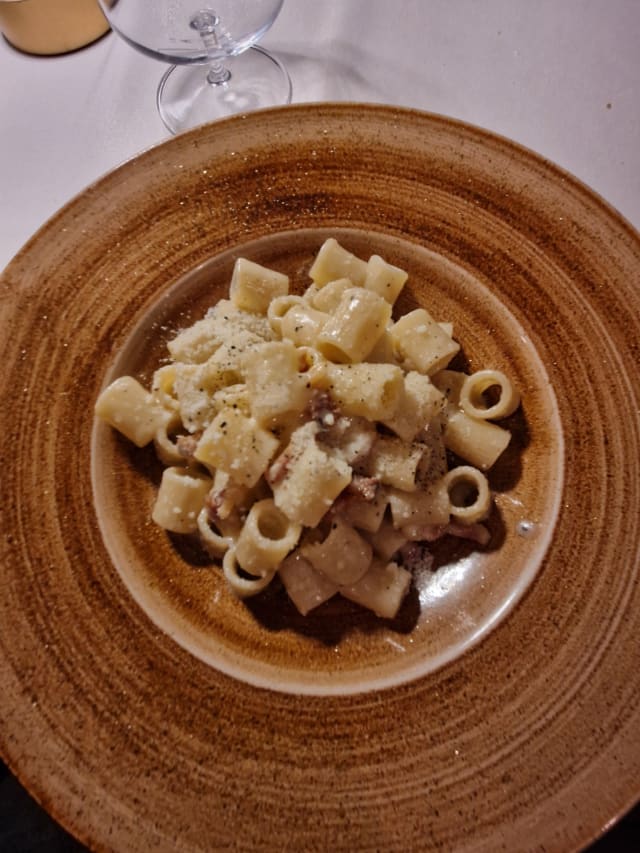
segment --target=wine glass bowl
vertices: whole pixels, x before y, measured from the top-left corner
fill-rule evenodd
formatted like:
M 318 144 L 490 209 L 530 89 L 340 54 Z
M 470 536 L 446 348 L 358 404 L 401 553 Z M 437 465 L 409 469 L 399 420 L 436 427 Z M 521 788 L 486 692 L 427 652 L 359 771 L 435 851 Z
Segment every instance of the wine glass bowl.
M 286 70 L 276 57 L 257 44 L 276 19 L 285 0 L 211 0 L 210 5 L 199 6 L 197 0 L 126 0 L 98 0 L 113 30 L 131 46 L 148 56 L 172 64 L 161 79 L 157 94 L 158 110 L 165 125 L 173 133 L 221 117 L 264 107 L 289 103 L 291 99 L 291 82 Z

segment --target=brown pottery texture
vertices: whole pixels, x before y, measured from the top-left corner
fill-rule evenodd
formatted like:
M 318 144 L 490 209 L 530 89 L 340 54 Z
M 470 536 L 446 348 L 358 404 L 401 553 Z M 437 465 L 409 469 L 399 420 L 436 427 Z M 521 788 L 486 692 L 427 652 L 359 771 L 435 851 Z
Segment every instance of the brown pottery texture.
M 181 135 L 133 159 L 91 186 L 50 220 L 11 262 L 0 279 L 1 422 L 0 751 L 7 764 L 51 814 L 92 849 L 125 851 L 294 850 L 576 850 L 595 838 L 640 795 L 640 380 L 640 237 L 606 203 L 566 173 L 507 140 L 449 119 L 387 106 L 314 104 L 277 109 L 226 120 Z M 346 600 L 334 599 L 303 619 L 276 582 L 261 596 L 241 602 L 230 594 L 218 568 L 193 544 L 154 527 L 149 514 L 162 470 L 151 449 L 138 450 L 93 418 L 95 398 L 108 381 L 127 372 L 146 384 L 166 354 L 166 341 L 227 293 L 233 262 L 241 255 L 289 274 L 294 289 L 305 288 L 313 255 L 329 235 L 365 259 L 375 252 L 410 272 L 398 311 L 424 306 L 440 321 L 451 321 L 463 351 L 455 363 L 465 371 L 494 366 L 511 376 L 522 393 L 523 407 L 507 420 L 514 440 L 489 477 L 495 499 L 489 548 L 445 540 L 436 547 L 436 571 L 419 576 L 395 620 L 380 620 Z

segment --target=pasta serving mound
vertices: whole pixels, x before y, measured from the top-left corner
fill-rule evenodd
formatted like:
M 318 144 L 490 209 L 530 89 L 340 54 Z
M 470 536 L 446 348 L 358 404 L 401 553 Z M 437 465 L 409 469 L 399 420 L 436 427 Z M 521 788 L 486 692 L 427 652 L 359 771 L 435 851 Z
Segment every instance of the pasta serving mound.
M 119 377 L 100 394 L 95 413 L 140 447 L 152 442 L 165 468 L 152 512 L 153 521 L 170 532 L 198 535 L 209 554 L 220 563 L 231 590 L 241 598 L 259 593 L 278 575 L 296 607 L 304 615 L 338 592 L 383 617 L 394 618 L 410 586 L 413 572 L 430 567 L 429 543 L 444 535 L 464 536 L 486 546 L 490 535 L 483 523 L 491 508 L 491 494 L 485 473 L 509 444 L 510 432 L 492 422 L 514 412 L 520 397 L 508 378 L 497 370 L 481 370 L 469 376 L 446 368 L 460 348 L 448 323 L 438 322 L 422 307 L 393 320 L 392 307 L 409 276 L 376 254 L 364 262 L 331 238 L 323 243 L 309 271 L 311 282 L 302 295 L 289 294 L 289 277 L 241 257 L 235 264 L 228 296 L 168 343 L 170 360 L 156 371 L 149 392 L 134 377 Z M 466 463 L 447 470 L 447 449 Z

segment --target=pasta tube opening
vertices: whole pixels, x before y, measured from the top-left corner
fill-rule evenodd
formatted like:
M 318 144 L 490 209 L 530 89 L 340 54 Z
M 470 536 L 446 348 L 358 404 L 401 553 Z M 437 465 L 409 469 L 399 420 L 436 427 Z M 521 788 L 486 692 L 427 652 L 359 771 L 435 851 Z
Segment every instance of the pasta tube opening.
M 237 559 L 236 548 L 230 547 L 225 553 L 222 564 L 224 576 L 234 592 L 238 597 L 243 598 L 249 597 L 257 594 L 265 589 L 271 582 L 275 573 L 275 569 L 268 572 L 261 577 L 248 577 L 241 574 Z
M 512 414 L 517 408 L 520 402 L 520 395 L 509 379 L 500 370 L 486 369 L 474 373 L 464 379 L 460 392 L 459 402 L 461 407 L 469 416 L 485 420 L 503 418 Z
M 294 523 L 277 507 L 272 499 L 268 498 L 253 504 L 236 543 L 236 557 L 243 569 L 251 574 L 262 576 L 276 568 L 297 543 L 302 529 L 300 525 Z
M 267 318 L 272 329 L 277 335 L 281 335 L 282 331 L 282 320 L 293 307 L 306 304 L 302 297 L 294 295 L 283 295 L 275 298 L 270 302 L 267 311 Z
M 443 483 L 448 493 L 450 504 L 450 512 L 453 517 L 468 524 L 483 520 L 489 512 L 491 500 L 487 478 L 477 469 L 470 466 L 460 466 L 449 471 L 443 478 Z

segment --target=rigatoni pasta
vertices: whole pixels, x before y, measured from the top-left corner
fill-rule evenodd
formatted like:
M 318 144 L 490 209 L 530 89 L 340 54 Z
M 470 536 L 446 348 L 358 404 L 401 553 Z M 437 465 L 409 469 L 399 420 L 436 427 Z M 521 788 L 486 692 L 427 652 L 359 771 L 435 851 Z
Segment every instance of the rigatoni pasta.
M 345 290 L 333 313 L 329 315 L 317 337 L 316 347 L 329 361 L 354 363 L 364 361 L 384 333 L 391 316 L 391 307 L 385 299 L 374 292 L 361 287 Z
M 252 504 L 236 543 L 236 558 L 245 571 L 255 576 L 261 576 L 270 571 L 275 570 L 297 543 L 301 532 L 300 525 L 294 523 L 282 512 L 277 507 L 272 499 L 265 499 Z
M 378 255 L 372 255 L 368 261 L 364 284 L 365 288 L 376 293 L 387 301 L 390 305 L 394 304 L 408 278 L 407 272 L 387 262 Z
M 403 375 L 401 369 L 395 365 L 365 363 L 349 365 L 339 365 L 326 363 L 316 371 L 316 384 L 320 387 L 326 387 L 335 404 L 347 415 L 364 417 L 371 421 L 383 421 L 394 416 L 397 411 L 403 391 Z
M 152 442 L 165 468 L 152 512 L 153 521 L 170 532 L 198 536 L 207 552 L 218 562 L 232 592 L 241 598 L 261 593 L 277 576 L 297 609 L 304 615 L 338 594 L 389 619 L 395 617 L 411 585 L 412 571 L 425 564 L 414 556 L 442 535 L 465 535 L 485 544 L 490 535 L 482 523 L 491 511 L 491 493 L 486 474 L 509 443 L 510 433 L 492 421 L 512 414 L 520 403 L 519 393 L 505 374 L 492 368 L 467 375 L 449 368 L 460 348 L 450 323 L 421 307 L 394 318 L 394 306 L 409 276 L 376 254 L 364 261 L 330 238 L 320 248 L 309 270 L 311 282 L 302 293 L 290 293 L 288 276 L 241 257 L 235 264 L 228 296 L 167 343 L 171 361 L 157 368 L 148 391 L 133 377 L 120 377 L 103 391 L 96 404 L 96 414 L 140 447 Z M 448 453 L 452 452 L 464 462 L 449 468 Z
M 321 247 L 309 271 L 309 275 L 316 287 L 322 287 L 336 279 L 347 278 L 352 282 L 352 286 L 360 286 L 364 284 L 367 273 L 367 263 L 350 252 L 340 245 L 335 238 L 328 238 Z
M 197 528 L 197 521 L 201 508 L 212 485 L 211 478 L 199 472 L 179 467 L 171 467 L 164 469 L 152 515 L 152 520 L 160 526 L 172 532 L 179 533 L 193 533 Z
M 317 442 L 319 428 L 316 423 L 310 422 L 295 430 L 283 452 L 267 470 L 267 477 L 272 488 L 275 504 L 295 523 L 314 529 L 328 511 L 336 499 L 352 480 L 352 468 L 339 456 Z
M 96 414 L 119 431 L 139 447 L 143 447 L 153 439 L 157 431 L 169 420 L 171 413 L 147 391 L 132 377 L 125 376 L 117 379 L 102 393 L 96 405 Z

